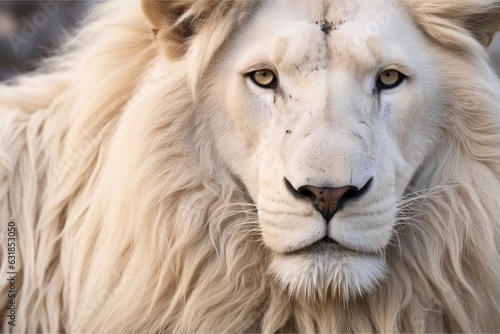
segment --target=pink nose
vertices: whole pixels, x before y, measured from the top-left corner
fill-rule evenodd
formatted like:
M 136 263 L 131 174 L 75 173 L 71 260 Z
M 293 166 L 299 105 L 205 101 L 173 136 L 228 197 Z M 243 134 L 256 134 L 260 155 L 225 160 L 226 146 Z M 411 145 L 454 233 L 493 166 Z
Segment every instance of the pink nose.
M 355 186 L 348 186 L 337 188 L 320 188 L 307 185 L 309 186 L 303 186 L 298 189 L 299 192 L 311 200 L 314 206 L 321 214 L 328 223 L 336 212 L 342 207 L 343 203 L 347 197 L 351 197 L 359 191 Z
M 286 181 L 289 189 L 298 195 L 307 198 L 322 215 L 326 222 L 329 222 L 332 218 L 343 206 L 346 201 L 350 200 L 354 200 L 362 196 L 369 188 L 372 180 L 370 180 L 360 189 L 354 186 L 346 186 L 337 188 L 325 187 L 319 187 L 308 185 L 299 187 L 296 191 L 286 179 Z

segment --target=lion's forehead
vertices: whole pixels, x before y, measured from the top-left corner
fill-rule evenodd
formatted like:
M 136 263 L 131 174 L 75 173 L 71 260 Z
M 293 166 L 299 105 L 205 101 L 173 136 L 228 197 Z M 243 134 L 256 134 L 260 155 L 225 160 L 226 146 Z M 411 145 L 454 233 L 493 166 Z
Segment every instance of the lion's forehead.
M 377 1 L 349 0 L 329 1 L 277 0 L 261 7 L 254 24 L 258 38 L 267 41 L 266 46 L 271 55 L 271 59 L 275 65 L 283 69 L 295 69 L 302 73 L 308 73 L 330 68 L 338 68 L 355 69 L 357 73 L 370 70 L 381 60 L 384 51 L 383 38 L 384 31 L 390 30 L 390 23 L 397 9 L 391 0 Z

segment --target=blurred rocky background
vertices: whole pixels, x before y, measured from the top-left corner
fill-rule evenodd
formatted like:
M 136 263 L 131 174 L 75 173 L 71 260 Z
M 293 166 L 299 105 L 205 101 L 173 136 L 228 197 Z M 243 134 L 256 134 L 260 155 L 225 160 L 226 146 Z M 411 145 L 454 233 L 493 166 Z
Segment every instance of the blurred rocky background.
M 31 70 L 36 66 L 37 60 L 50 54 L 66 35 L 76 28 L 91 6 L 100 0 L 55 0 L 25 1 L 21 0 L 13 1 L 0 0 L 0 81 L 4 80 L 17 74 L 26 72 Z M 498 35 L 490 50 L 491 56 L 496 66 L 498 73 L 500 73 L 500 35 Z
M 26 72 L 34 69 L 39 59 L 51 54 L 56 46 L 60 44 L 66 35 L 75 29 L 84 17 L 90 6 L 100 0 L 68 0 L 26 1 L 22 0 L 12 1 L 0 0 L 0 81 L 4 80 L 17 74 Z

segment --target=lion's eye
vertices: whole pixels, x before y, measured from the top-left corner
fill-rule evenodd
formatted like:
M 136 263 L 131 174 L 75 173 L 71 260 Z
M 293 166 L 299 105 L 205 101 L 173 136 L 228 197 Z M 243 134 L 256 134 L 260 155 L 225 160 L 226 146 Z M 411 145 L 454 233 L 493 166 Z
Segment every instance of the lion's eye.
M 273 88 L 276 86 L 277 80 L 276 76 L 274 72 L 268 69 L 262 69 L 264 70 L 259 70 L 249 73 L 249 75 L 253 82 L 257 84 L 259 86 L 265 88 Z
M 391 89 L 396 87 L 401 84 L 401 83 L 405 77 L 403 74 L 396 70 L 384 70 L 379 76 L 377 82 L 377 86 L 381 89 Z

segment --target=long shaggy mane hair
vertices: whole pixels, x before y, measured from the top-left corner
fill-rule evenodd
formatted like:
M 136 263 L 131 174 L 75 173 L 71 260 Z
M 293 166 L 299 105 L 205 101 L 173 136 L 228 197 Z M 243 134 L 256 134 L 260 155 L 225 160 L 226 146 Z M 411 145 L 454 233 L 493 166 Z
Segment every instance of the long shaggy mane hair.
M 8 222 L 15 222 L 17 230 L 16 261 L 16 327 L 9 326 L 6 320 L 8 281 L 0 280 L 0 314 L 4 331 L 33 332 L 278 332 L 387 332 L 500 331 L 500 85 L 478 40 L 449 11 L 455 0 L 405 2 L 413 18 L 435 45 L 451 53 L 461 52 L 469 61 L 462 64 L 443 54 L 443 66 L 455 67 L 454 76 L 442 80 L 449 85 L 448 95 L 442 97 L 442 111 L 451 118 L 438 148 L 415 175 L 400 205 L 396 232 L 387 253 L 389 271 L 376 290 L 362 298 L 345 302 L 293 297 L 281 288 L 268 272 L 269 255 L 260 238 L 257 211 L 239 180 L 213 154 L 212 141 L 193 117 L 200 112 L 198 102 L 212 92 L 204 74 L 216 52 L 234 28 L 243 22 L 254 1 L 171 1 L 173 17 L 166 30 L 145 19 L 139 0 L 115 0 L 98 5 L 79 33 L 68 42 L 60 54 L 45 62 L 39 71 L 0 86 L 0 273 L 9 273 L 6 242 Z M 155 33 L 166 42 L 160 47 L 155 40 Z

